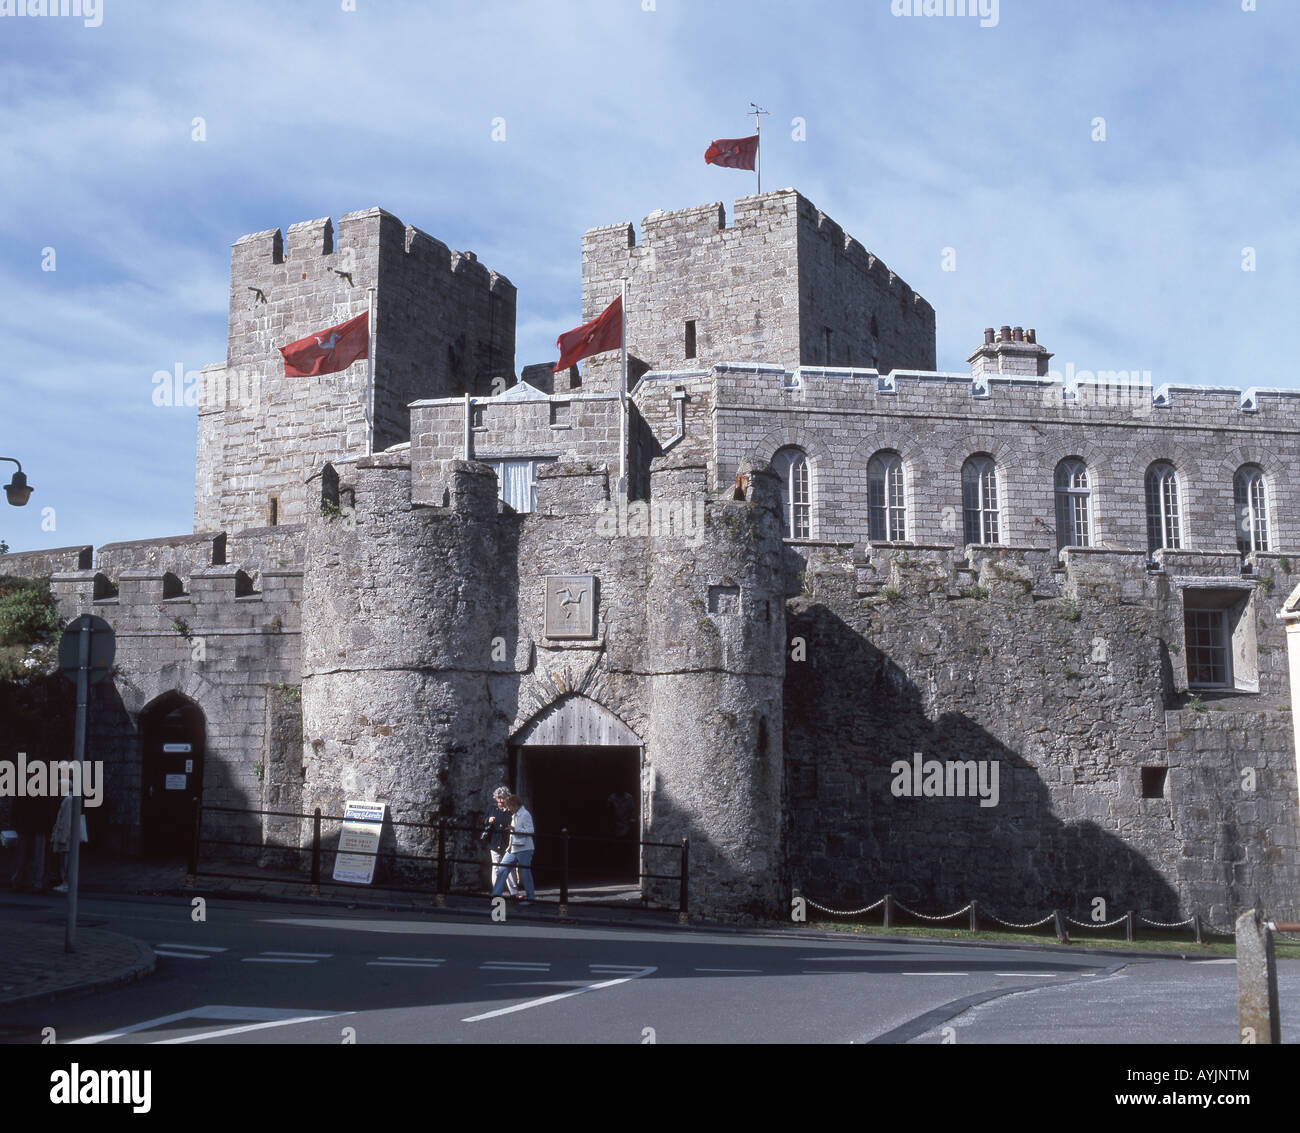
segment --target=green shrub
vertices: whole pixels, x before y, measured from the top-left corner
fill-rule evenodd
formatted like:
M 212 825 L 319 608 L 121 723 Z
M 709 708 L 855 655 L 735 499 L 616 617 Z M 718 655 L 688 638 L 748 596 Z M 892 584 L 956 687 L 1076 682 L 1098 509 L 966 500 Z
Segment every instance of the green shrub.
M 33 580 L 0 576 L 0 646 L 27 646 L 40 643 L 61 630 L 64 624 L 56 613 L 48 579 Z

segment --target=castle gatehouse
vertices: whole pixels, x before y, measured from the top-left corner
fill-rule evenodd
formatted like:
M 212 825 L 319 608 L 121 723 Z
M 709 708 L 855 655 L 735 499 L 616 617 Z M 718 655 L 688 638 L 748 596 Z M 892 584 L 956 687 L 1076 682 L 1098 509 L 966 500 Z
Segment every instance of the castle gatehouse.
M 201 401 L 193 535 L 0 556 L 0 573 L 51 577 L 61 614 L 104 616 L 117 631 L 117 674 L 97 694 L 93 748 L 109 776 L 96 838 L 124 854 L 172 852 L 184 834 L 184 798 L 241 810 L 339 813 L 349 798 L 383 801 L 396 821 L 477 820 L 502 781 L 526 795 L 542 832 L 604 833 L 611 800 L 624 800 L 643 844 L 691 844 L 691 908 L 710 915 L 779 914 L 795 888 L 827 904 L 865 904 L 887 891 L 911 905 L 945 913 L 973 898 L 1005 917 L 1107 905 L 1173 921 L 1194 912 L 1222 925 L 1242 906 L 1290 907 L 1300 878 L 1295 756 L 1284 604 L 1300 582 L 1300 390 L 1154 384 L 1146 374 L 1053 364 L 1035 329 L 1006 325 L 974 333 L 968 371 L 936 371 L 935 312 L 920 295 L 794 190 L 678 211 L 591 230 L 582 240 L 583 320 L 596 317 L 627 282 L 628 389 L 615 352 L 566 371 L 515 363 L 515 290 L 505 277 L 378 208 L 245 236 L 232 249 L 228 358 L 203 372 L 207 384 L 253 392 Z M 278 347 L 373 309 L 373 361 L 320 377 L 285 377 Z M 586 876 L 630 885 L 672 870 L 632 844 L 573 851 Z M 900 770 L 972 764 L 992 791 L 896 789 Z M 273 849 L 301 836 L 282 819 L 232 816 L 229 830 Z M 647 900 L 673 903 L 671 881 L 640 882 Z M 395 826 L 384 846 L 400 853 L 419 845 Z

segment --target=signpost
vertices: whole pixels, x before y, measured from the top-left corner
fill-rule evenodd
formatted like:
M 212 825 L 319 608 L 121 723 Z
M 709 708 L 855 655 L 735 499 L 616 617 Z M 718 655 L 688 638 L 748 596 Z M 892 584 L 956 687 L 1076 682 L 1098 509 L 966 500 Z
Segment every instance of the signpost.
M 386 809 L 385 803 L 349 801 L 346 805 L 335 861 L 333 880 L 363 884 L 372 884 Z
M 65 938 L 65 952 L 74 953 L 77 910 L 82 802 L 79 785 L 85 782 L 85 754 L 89 704 L 89 688 L 92 683 L 99 683 L 110 675 L 115 652 L 115 637 L 112 629 L 104 619 L 89 615 L 84 615 L 71 622 L 64 632 L 59 645 L 59 664 L 63 674 L 77 685 L 77 700 L 74 757 L 79 766 L 78 792 L 73 795 L 68 854 L 68 905 Z

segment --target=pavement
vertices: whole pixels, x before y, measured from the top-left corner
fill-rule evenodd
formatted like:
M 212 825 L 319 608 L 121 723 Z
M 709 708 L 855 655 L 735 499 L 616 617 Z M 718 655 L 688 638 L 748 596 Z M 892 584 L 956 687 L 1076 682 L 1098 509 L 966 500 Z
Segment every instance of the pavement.
M 57 923 L 0 922 L 0 1006 L 43 1002 L 120 985 L 144 978 L 154 971 L 156 962 L 154 952 L 147 944 L 127 936 L 90 927 L 78 927 L 74 953 L 65 952 L 65 926 Z

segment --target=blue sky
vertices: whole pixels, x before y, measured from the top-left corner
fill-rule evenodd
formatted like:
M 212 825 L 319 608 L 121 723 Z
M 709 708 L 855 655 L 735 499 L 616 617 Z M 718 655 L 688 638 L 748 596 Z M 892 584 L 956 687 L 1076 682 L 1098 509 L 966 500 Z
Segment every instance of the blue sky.
M 36 491 L 26 509 L 0 506 L 0 536 L 16 550 L 182 534 L 191 530 L 196 410 L 153 405 L 153 373 L 180 365 L 189 371 L 225 357 L 229 244 L 244 233 L 379 205 L 509 276 L 520 294 L 517 365 L 554 358 L 554 336 L 579 321 L 580 239 L 585 228 L 717 200 L 753 192 L 752 174 L 704 166 L 701 154 L 711 138 L 746 134 L 749 101 L 764 105 L 764 187 L 797 187 L 931 301 L 937 312 L 940 369 L 962 370 L 985 325 L 1033 325 L 1059 368 L 1151 370 L 1153 381 L 1294 387 L 1300 285 L 1300 166 L 1295 139 L 1300 110 L 1300 3 L 1240 0 L 1000 0 L 993 27 L 968 16 L 893 15 L 904 0 L 495 0 L 473 3 L 334 0 L 156 3 L 102 0 L 99 27 L 74 17 L 0 16 L 0 453 L 20 459 Z M 192 140 L 193 118 L 205 119 L 206 141 Z M 1256 271 L 1242 271 L 1245 247 L 1255 248 Z M 505 119 L 505 141 L 492 140 L 492 119 Z

